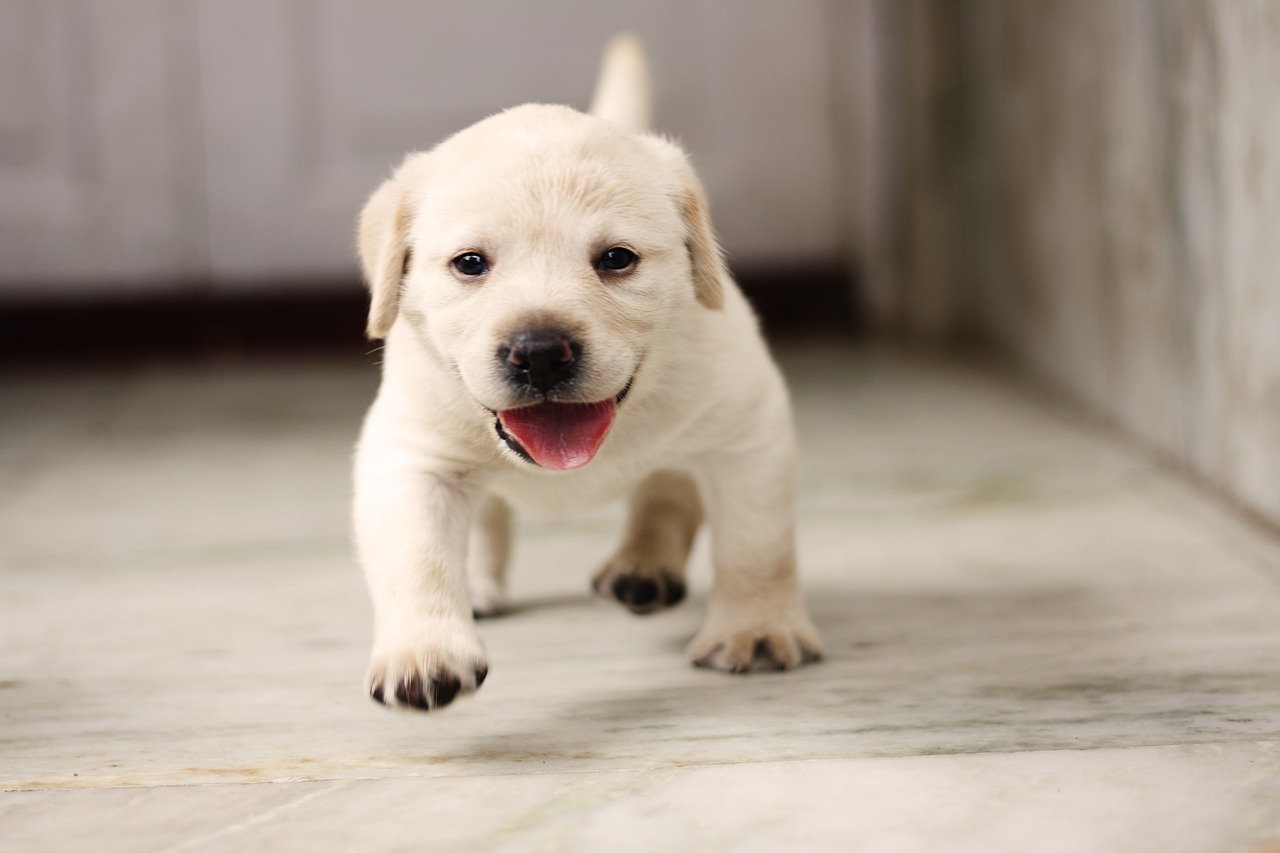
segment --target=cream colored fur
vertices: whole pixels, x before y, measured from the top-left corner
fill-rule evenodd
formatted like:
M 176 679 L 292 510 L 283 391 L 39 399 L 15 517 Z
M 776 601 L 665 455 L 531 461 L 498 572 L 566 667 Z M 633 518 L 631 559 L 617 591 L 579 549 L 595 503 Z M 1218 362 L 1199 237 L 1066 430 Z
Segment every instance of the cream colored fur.
M 681 149 L 662 138 L 634 132 L 648 120 L 647 83 L 639 45 L 626 39 L 612 44 L 594 106 L 607 120 L 557 106 L 525 105 L 483 120 L 424 153 L 413 154 L 371 197 L 360 217 L 357 242 L 371 295 L 368 334 L 386 339 L 382 386 L 365 422 L 356 455 L 354 509 L 357 544 L 375 609 L 374 643 L 366 686 L 385 703 L 435 708 L 477 688 L 489 666 L 471 614 L 501 611 L 513 508 L 567 511 L 631 494 L 630 518 L 621 548 L 596 576 L 595 587 L 606 597 L 640 579 L 651 579 L 674 598 L 696 530 L 704 519 L 710 528 L 715 575 L 704 625 L 688 647 L 693 662 L 720 669 L 790 668 L 820 656 L 820 641 L 800 599 L 794 556 L 794 448 L 787 392 L 746 302 L 727 272 L 710 224 L 706 195 Z M 551 322 L 572 331 L 588 356 L 577 385 L 583 402 L 613 398 L 631 383 L 611 431 L 593 461 L 574 472 L 547 471 L 517 457 L 495 434 L 493 414 L 516 402 L 494 356 L 508 335 L 532 322 Z M 632 274 L 606 280 L 592 265 L 599 252 L 622 244 L 641 258 Z M 459 276 L 450 261 L 467 251 L 483 251 L 493 267 L 481 282 Z

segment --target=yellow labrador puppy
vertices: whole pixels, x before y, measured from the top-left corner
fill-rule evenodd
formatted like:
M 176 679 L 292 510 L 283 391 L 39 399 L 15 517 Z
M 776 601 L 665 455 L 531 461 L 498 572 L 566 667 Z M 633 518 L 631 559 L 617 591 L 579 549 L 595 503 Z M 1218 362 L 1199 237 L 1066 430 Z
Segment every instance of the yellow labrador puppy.
M 712 230 L 705 193 L 680 147 L 648 133 L 648 78 L 639 44 L 624 36 L 608 49 L 591 116 L 560 106 L 524 105 L 490 117 L 404 162 L 371 197 L 358 220 L 359 253 L 371 294 L 368 334 L 386 340 L 382 385 L 365 423 L 356 454 L 354 515 L 358 549 L 374 605 L 376 630 L 366 689 L 380 703 L 430 710 L 481 687 L 489 666 L 472 617 L 501 611 L 513 508 L 561 512 L 630 494 L 629 518 L 622 544 L 594 578 L 594 590 L 641 614 L 674 605 L 685 595 L 684 566 L 704 514 L 712 537 L 715 576 L 704 624 L 687 649 L 694 664 L 735 672 L 791 668 L 821 657 L 820 640 L 799 595 L 794 554 L 794 448 L 787 389 L 761 338 L 755 317 L 728 272 Z

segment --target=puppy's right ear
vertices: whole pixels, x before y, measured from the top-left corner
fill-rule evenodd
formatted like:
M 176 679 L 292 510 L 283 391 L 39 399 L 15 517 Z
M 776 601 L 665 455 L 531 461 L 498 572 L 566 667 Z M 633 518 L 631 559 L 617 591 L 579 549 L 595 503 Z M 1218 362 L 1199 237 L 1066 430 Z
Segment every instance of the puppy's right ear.
M 410 262 L 408 232 L 412 214 L 407 197 L 406 163 L 374 192 L 359 215 L 357 231 L 357 243 L 364 276 L 371 298 L 366 334 L 371 339 L 385 338 L 397 317 L 401 286 Z

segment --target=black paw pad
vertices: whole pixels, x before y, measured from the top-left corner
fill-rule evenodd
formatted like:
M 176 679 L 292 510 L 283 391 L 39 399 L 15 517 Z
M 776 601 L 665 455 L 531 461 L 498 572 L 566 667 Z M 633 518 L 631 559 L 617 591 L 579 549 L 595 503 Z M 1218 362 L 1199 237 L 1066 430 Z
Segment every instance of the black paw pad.
M 397 684 L 395 694 L 396 698 L 400 703 L 424 710 L 430 710 L 427 696 L 424 692 L 420 676 L 413 675 L 401 679 Z
M 459 679 L 450 673 L 442 672 L 425 682 L 419 675 L 406 676 L 398 682 L 395 692 L 395 697 L 400 704 L 421 710 L 428 711 L 446 706 L 459 694 L 461 687 Z M 379 683 L 372 694 L 375 698 L 381 700 L 382 687 Z
M 633 611 L 642 612 L 649 609 L 659 598 L 659 589 L 656 582 L 648 578 L 629 575 L 624 575 L 616 578 L 611 587 L 614 597 Z
M 430 682 L 430 696 L 432 708 L 438 708 L 450 704 L 459 692 L 461 687 L 460 680 L 448 672 L 437 675 Z
M 475 683 L 477 689 L 483 685 L 487 677 L 488 671 L 487 667 L 482 666 L 475 669 Z
M 602 578 L 596 581 L 595 587 L 601 595 L 610 595 L 634 613 L 643 615 L 673 606 L 683 600 L 686 594 L 686 586 L 682 579 L 663 571 L 655 577 L 638 574 L 626 574 L 617 576 L 608 582 L 608 593 L 602 588 L 606 580 Z

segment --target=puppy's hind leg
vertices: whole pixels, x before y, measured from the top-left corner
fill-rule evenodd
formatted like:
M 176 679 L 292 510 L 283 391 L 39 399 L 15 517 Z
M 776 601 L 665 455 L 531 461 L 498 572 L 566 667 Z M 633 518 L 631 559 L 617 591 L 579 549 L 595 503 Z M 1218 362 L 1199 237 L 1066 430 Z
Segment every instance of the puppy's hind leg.
M 472 520 L 468 545 L 467 571 L 473 615 L 480 618 L 498 616 L 506 607 L 506 577 L 511 551 L 512 525 L 512 513 L 508 504 L 496 495 L 489 494 L 482 499 Z
M 643 481 L 631 498 L 625 536 L 618 550 L 593 578 L 593 588 L 602 597 L 615 599 L 634 613 L 646 614 L 677 604 L 685 595 L 685 566 L 703 515 L 701 503 L 695 483 L 689 475 L 674 471 L 658 471 Z

